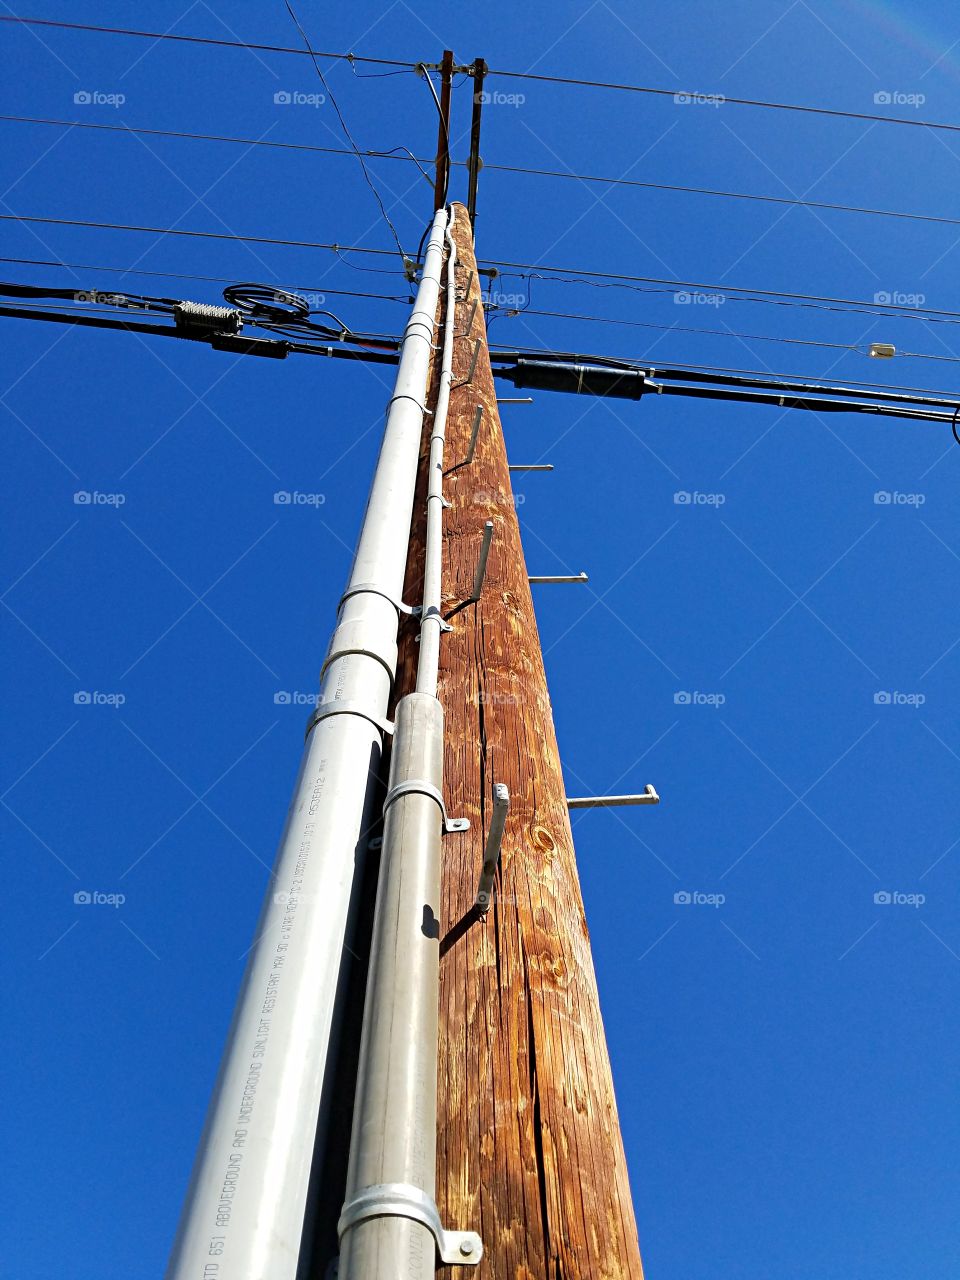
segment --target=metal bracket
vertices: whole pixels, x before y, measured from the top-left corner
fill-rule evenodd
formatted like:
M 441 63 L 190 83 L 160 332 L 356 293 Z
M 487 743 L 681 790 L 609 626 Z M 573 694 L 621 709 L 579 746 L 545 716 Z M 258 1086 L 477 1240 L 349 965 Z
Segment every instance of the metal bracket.
M 367 719 L 383 732 L 392 735 L 394 731 L 394 722 L 379 716 L 360 703 L 345 700 L 335 701 L 319 704 L 311 714 L 308 720 L 305 732 L 305 740 L 319 721 L 330 716 L 340 714 L 352 714 Z
M 479 429 L 483 414 L 483 405 L 479 404 L 476 406 L 474 419 L 471 430 L 471 434 L 466 458 L 464 460 L 464 464 L 472 463 L 475 452 Z
M 343 1206 L 337 1229 L 341 1244 L 347 1231 L 370 1218 L 383 1217 L 403 1217 L 419 1223 L 430 1231 L 433 1236 L 441 1262 L 446 1265 L 478 1265 L 483 1255 L 483 1246 L 479 1234 L 467 1231 L 448 1231 L 444 1229 L 434 1199 L 419 1187 L 403 1183 L 389 1183 L 365 1187 Z
M 424 616 L 421 611 L 422 625 L 429 621 L 436 621 L 441 632 L 450 632 L 454 629 L 451 624 L 446 621 L 436 606 L 431 606 Z
M 582 797 L 567 797 L 567 807 L 572 809 L 611 807 L 656 804 L 660 803 L 660 797 L 655 788 L 652 784 L 647 784 L 643 793 L 635 794 Z
M 481 595 L 486 573 L 488 557 L 494 529 L 494 524 L 493 520 L 487 520 L 485 524 L 471 595 L 467 603 L 475 603 L 479 601 Z
M 467 337 L 471 334 L 479 300 L 475 298 L 466 325 L 465 329 L 454 336 L 461 337 Z
M 434 800 L 440 808 L 442 817 L 443 834 L 452 834 L 470 829 L 470 820 L 465 818 L 452 819 L 448 817 L 443 795 L 438 788 L 425 779 L 411 779 L 400 783 L 390 789 L 384 801 L 383 814 L 385 815 L 390 805 L 401 796 L 408 794 L 422 794 Z
M 478 337 L 475 342 L 473 354 L 467 378 L 456 383 L 452 384 L 451 390 L 470 384 L 473 379 L 478 361 L 482 340 Z
M 420 611 L 420 606 L 411 606 L 397 600 L 384 589 L 373 583 L 361 583 L 351 587 L 342 595 L 338 605 L 338 611 L 349 598 L 358 594 L 368 593 L 378 595 L 385 599 L 397 609 L 398 613 L 405 615 L 417 615 Z
M 480 914 L 485 915 L 490 906 L 494 879 L 500 859 L 501 847 L 505 823 L 509 807 L 509 790 L 505 784 L 497 783 L 493 787 L 494 799 L 494 807 L 484 852 L 484 860 L 476 896 L 476 904 Z
M 531 583 L 545 583 L 552 584 L 575 583 L 585 583 L 589 580 L 586 571 L 576 575 L 530 575 L 527 580 Z

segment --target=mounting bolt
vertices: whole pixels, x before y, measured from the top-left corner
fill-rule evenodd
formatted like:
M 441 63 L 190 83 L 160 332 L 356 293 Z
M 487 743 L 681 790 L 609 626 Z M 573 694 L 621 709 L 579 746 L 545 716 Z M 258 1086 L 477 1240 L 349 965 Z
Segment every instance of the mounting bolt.
M 468 1257 L 474 1252 L 474 1245 L 472 1241 L 468 1240 L 463 1240 L 460 1245 L 460 1252 L 463 1256 Z

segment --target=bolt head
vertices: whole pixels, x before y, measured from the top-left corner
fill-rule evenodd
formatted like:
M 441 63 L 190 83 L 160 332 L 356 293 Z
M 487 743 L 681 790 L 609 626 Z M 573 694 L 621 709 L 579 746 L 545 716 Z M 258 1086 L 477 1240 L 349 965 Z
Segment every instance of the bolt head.
M 468 1239 L 462 1241 L 460 1245 L 460 1253 L 464 1256 L 470 1256 L 474 1251 L 474 1243 Z

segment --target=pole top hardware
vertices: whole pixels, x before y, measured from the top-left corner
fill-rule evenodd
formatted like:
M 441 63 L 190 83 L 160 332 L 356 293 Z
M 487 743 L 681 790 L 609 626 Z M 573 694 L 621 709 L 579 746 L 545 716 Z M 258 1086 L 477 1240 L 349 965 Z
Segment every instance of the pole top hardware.
M 419 1187 L 403 1183 L 389 1183 L 365 1187 L 344 1205 L 338 1224 L 338 1236 L 341 1242 L 348 1231 L 361 1222 L 374 1217 L 404 1217 L 419 1223 L 428 1229 L 433 1235 L 441 1262 L 446 1265 L 478 1266 L 484 1253 L 480 1236 L 476 1232 L 444 1230 L 434 1199 Z

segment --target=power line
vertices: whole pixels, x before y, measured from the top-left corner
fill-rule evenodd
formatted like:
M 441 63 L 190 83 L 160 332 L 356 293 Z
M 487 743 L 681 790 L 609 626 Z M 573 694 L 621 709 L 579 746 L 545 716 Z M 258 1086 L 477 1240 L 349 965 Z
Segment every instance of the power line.
M 616 326 L 636 327 L 658 331 L 730 338 L 746 341 L 757 341 L 851 352 L 863 355 L 869 354 L 859 345 L 738 332 L 730 329 L 711 329 L 614 318 L 543 310 L 520 309 L 492 315 L 491 319 L 508 319 L 532 315 L 606 324 Z M 897 358 L 915 358 L 960 363 L 960 357 L 935 355 L 930 353 L 897 350 Z
M 645 365 L 604 357 L 588 357 L 548 351 L 511 351 L 498 353 L 494 376 L 509 378 L 517 386 L 635 399 L 650 393 L 726 400 L 817 411 L 856 412 L 955 424 L 960 412 L 960 401 L 946 399 L 936 393 L 903 394 L 884 386 L 872 392 L 853 387 L 780 380 L 780 375 L 743 376 L 733 371 L 690 372 L 698 366 Z M 290 352 L 394 364 L 400 359 L 396 352 L 373 352 L 292 340 L 286 325 L 273 327 L 283 338 L 246 338 L 236 332 L 221 332 L 205 327 L 192 330 L 88 314 L 55 312 L 34 307 L 0 306 L 0 317 L 26 319 L 147 334 L 204 343 L 225 352 L 283 358 Z M 867 403 L 872 393 L 875 401 L 888 403 Z
M 349 128 L 339 105 L 329 86 L 303 27 L 289 0 L 284 0 L 285 7 L 301 36 L 314 68 L 333 107 L 341 128 L 361 166 L 364 178 L 375 199 L 382 217 L 391 232 L 405 269 L 408 263 L 395 227 L 388 214 L 379 190 L 371 177 L 362 154 Z
M 681 90 L 533 73 L 490 69 L 488 75 L 573 86 L 669 97 L 680 102 L 710 101 L 720 105 L 730 104 L 878 123 L 902 125 L 955 132 L 960 132 L 960 125 L 901 117 L 755 99 L 685 90 Z
M 488 69 L 488 75 L 575 87 L 583 87 L 672 98 L 679 101 L 709 100 L 716 103 L 784 111 L 842 119 L 960 132 L 960 125 L 948 123 L 798 104 L 684 90 L 501 69 Z M 412 70 L 426 64 L 334 52 L 208 37 L 180 35 L 169 32 L 154 32 L 0 14 L 0 21 L 142 38 L 305 56 L 310 55 L 355 63 L 362 63 Z
M 45 224 L 76 226 L 86 228 L 139 232 L 195 238 L 213 239 L 226 241 L 331 250 L 338 253 L 353 253 L 392 257 L 396 254 L 391 250 L 287 239 L 190 230 L 179 228 L 167 228 L 126 224 L 115 224 L 102 222 L 9 214 L 0 214 L 0 220 Z M 397 270 L 389 274 L 404 274 Z
M 922 318 L 942 316 L 960 319 L 960 312 L 935 309 L 892 302 L 887 303 L 760 289 L 729 284 L 685 281 L 667 278 L 649 277 L 541 264 L 519 263 L 485 258 L 480 260 L 495 268 L 495 277 L 505 274 L 517 278 L 593 285 L 597 281 L 610 280 L 612 284 L 595 286 L 608 288 L 619 287 L 631 289 L 636 284 L 669 286 L 668 291 L 687 290 L 700 291 L 726 297 L 730 294 L 752 294 L 750 301 L 778 301 L 780 305 L 806 305 L 812 303 L 834 303 L 845 309 L 869 308 L 870 312 L 879 311 L 893 318 Z M 508 268 L 508 273 L 502 273 L 499 268 Z
M 305 56 L 313 55 L 337 60 L 393 67 L 411 71 L 419 64 L 396 60 L 324 51 L 200 36 L 176 34 L 169 32 L 153 32 L 134 29 L 68 22 L 48 19 L 30 18 L 13 15 L 0 15 L 0 21 L 30 26 L 40 26 L 151 39 L 155 41 L 164 40 L 185 43 Z
M 153 271 L 136 268 L 126 268 L 96 264 L 67 262 L 56 259 L 30 259 L 0 256 L 0 262 L 23 265 L 53 267 L 75 270 L 97 271 L 125 276 L 129 275 L 169 279 L 178 279 L 226 285 L 235 284 L 235 278 L 217 277 L 171 271 Z M 304 285 L 291 286 L 296 292 L 312 294 L 327 294 L 411 304 L 413 299 L 411 294 L 399 295 L 331 288 L 326 285 L 313 287 Z M 275 283 L 277 290 L 291 287 Z
M 501 172 L 612 186 L 681 193 L 773 204 L 783 206 L 844 212 L 929 223 L 960 226 L 960 218 L 846 204 L 837 202 L 817 201 L 686 185 L 618 178 L 516 165 L 486 163 L 484 172 Z M 75 121 L 0 114 L 3 121 L 95 130 L 125 134 L 195 140 L 354 157 L 398 160 L 416 163 L 420 168 L 431 163 L 428 159 L 416 157 L 403 146 L 387 150 L 355 150 L 307 144 L 170 130 L 85 121 Z M 457 167 L 466 167 L 465 162 L 451 161 Z M 406 155 L 397 155 L 397 151 L 407 151 Z
M 814 201 L 763 194 L 731 191 L 710 188 L 618 178 L 508 165 L 484 164 L 484 171 L 524 174 L 605 185 L 684 193 L 813 209 L 836 211 L 951 225 L 960 225 L 960 218 L 923 214 L 822 201 Z
M 518 278 L 583 284 L 598 287 L 618 287 L 643 292 L 637 285 L 664 286 L 666 292 L 693 290 L 712 293 L 719 296 L 752 295 L 729 299 L 733 301 L 769 302 L 776 305 L 807 306 L 824 303 L 842 311 L 877 315 L 893 319 L 921 319 L 931 324 L 960 320 L 960 312 L 900 304 L 758 289 L 746 286 L 629 275 L 601 271 L 490 259 L 480 259 L 496 270 L 487 274 L 502 276 L 501 267 Z M 289 239 L 173 228 L 1 213 L 0 220 L 49 225 L 77 226 L 87 229 L 103 229 L 235 242 L 329 250 L 335 253 L 395 257 L 393 250 Z M 344 259 L 353 269 L 403 275 L 400 270 L 357 267 Z M 611 284 L 597 283 L 606 280 Z
M 729 329 L 719 330 L 599 316 L 587 314 L 524 308 L 491 315 L 491 319 L 509 319 L 518 316 L 539 316 L 646 329 L 657 331 L 728 337 L 749 341 L 761 341 L 864 353 L 862 348 L 856 345 L 739 332 Z M 141 269 L 129 269 L 101 264 L 66 262 L 55 259 L 29 259 L 0 256 L 0 262 L 22 265 L 50 267 L 166 279 L 188 280 L 193 282 L 229 285 L 236 283 L 233 278 L 169 271 L 153 271 Z M 407 305 L 411 303 L 411 294 L 400 295 L 297 284 L 292 286 L 275 282 L 267 282 L 272 288 L 308 294 L 319 294 L 391 302 Z M 956 357 L 935 355 L 921 352 L 897 351 L 898 358 L 916 358 L 960 362 Z M 713 366 L 690 366 L 708 368 Z
M 68 120 L 0 114 L 0 121 L 48 125 L 119 133 L 137 136 L 153 136 L 236 144 L 251 147 L 257 146 L 270 148 L 354 157 L 358 153 L 350 149 L 263 139 L 255 139 L 226 135 L 213 135 L 181 131 L 85 121 Z M 407 148 L 399 146 L 388 150 L 365 150 L 360 153 L 366 158 L 388 159 L 427 165 L 433 161 L 414 156 Z M 396 155 L 397 151 L 406 151 L 407 155 Z

